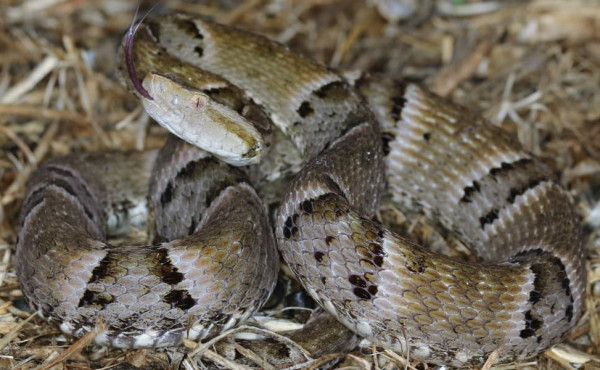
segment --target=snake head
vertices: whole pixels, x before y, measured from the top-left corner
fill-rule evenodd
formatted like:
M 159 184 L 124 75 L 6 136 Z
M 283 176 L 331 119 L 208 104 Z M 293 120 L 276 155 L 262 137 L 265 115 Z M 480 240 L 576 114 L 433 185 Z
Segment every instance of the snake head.
M 217 102 L 204 92 L 189 86 L 172 76 L 155 73 L 148 73 L 142 83 L 143 87 L 155 98 L 151 99 L 142 98 L 143 106 L 150 116 L 169 131 L 187 142 L 211 153 L 228 164 L 239 166 L 257 163 L 262 157 L 266 146 L 263 137 L 251 122 L 229 107 Z

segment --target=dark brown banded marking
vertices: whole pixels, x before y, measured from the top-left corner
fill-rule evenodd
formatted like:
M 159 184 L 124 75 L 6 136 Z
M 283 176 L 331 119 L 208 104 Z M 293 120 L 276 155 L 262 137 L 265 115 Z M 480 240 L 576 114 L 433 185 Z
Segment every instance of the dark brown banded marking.
M 539 179 L 536 179 L 531 181 L 527 184 L 518 188 L 512 188 L 509 193 L 509 196 L 507 197 L 507 201 L 512 204 L 515 200 L 517 197 L 522 195 L 526 192 L 538 186 L 543 180 Z
M 319 263 L 322 263 L 324 261 L 325 255 L 324 253 L 320 251 L 316 251 L 315 253 L 314 251 L 314 256 L 315 260 Z
M 47 184 L 55 186 L 60 188 L 78 200 L 78 202 L 82 207 L 85 213 L 89 220 L 95 222 L 94 214 L 90 208 L 90 205 L 88 201 L 93 201 L 92 195 L 87 192 L 85 184 L 81 184 L 81 183 L 77 178 L 73 178 L 74 181 L 76 181 L 77 190 L 74 189 L 70 182 L 64 179 L 56 178 L 52 178 L 47 180 Z M 85 194 L 87 199 L 82 199 L 81 194 L 78 190 L 82 190 L 87 193 Z M 32 196 L 35 196 L 38 191 L 42 191 L 46 189 L 41 188 L 32 193 Z
M 364 300 L 370 300 L 371 298 L 371 294 L 366 290 L 362 288 L 356 287 L 353 290 L 353 292 L 359 299 Z
M 117 262 L 120 257 L 114 253 L 108 252 L 105 256 L 92 271 L 92 275 L 86 285 L 88 286 L 91 284 L 101 282 L 107 277 L 113 275 L 112 270 L 117 266 Z M 108 293 L 102 292 L 97 292 L 87 289 L 86 290 L 78 303 L 78 307 L 91 306 L 95 306 L 99 308 L 104 309 L 107 305 L 113 301 L 114 297 Z
M 191 297 L 187 291 L 178 289 L 176 289 L 171 291 L 164 296 L 164 301 L 169 304 L 170 304 L 172 308 L 178 308 L 183 310 L 187 310 L 193 307 L 197 302 Z
M 177 197 L 176 190 L 173 184 L 179 181 L 186 180 L 190 181 L 198 177 L 201 172 L 207 178 L 212 178 L 209 172 L 216 171 L 221 171 L 222 167 L 227 165 L 222 164 L 215 159 L 211 157 L 188 162 L 185 166 L 178 171 L 173 180 L 169 181 L 167 185 L 161 194 L 160 199 L 161 204 L 165 205 Z M 237 170 L 231 170 L 226 177 L 216 176 L 213 177 L 217 179 L 207 185 L 204 202 L 207 209 L 217 197 L 228 187 L 248 182 L 243 173 Z M 191 222 L 197 224 L 199 220 L 194 220 Z
M 195 161 L 190 161 L 183 167 L 178 171 L 175 177 L 177 179 L 185 179 L 194 178 L 194 176 L 198 167 L 206 167 L 210 163 L 215 161 L 211 158 L 206 158 Z
M 160 277 L 162 281 L 168 284 L 174 285 L 179 283 L 184 280 L 184 275 L 180 272 L 177 269 L 172 263 L 168 255 L 167 249 L 163 248 L 157 248 L 157 259 L 158 261 L 157 266 L 156 275 Z
M 382 256 L 386 254 L 385 253 L 381 245 L 379 244 L 374 243 L 370 243 L 368 247 L 370 251 L 371 252 L 376 255 L 378 256 Z
M 296 223 L 298 222 L 299 216 L 298 214 L 293 214 L 292 216 L 288 216 L 288 217 L 284 223 L 282 230 L 284 237 L 287 239 L 291 238 L 292 236 L 297 237 L 298 235 L 299 229 Z
M 111 269 L 115 267 L 120 257 L 118 254 L 113 253 L 109 251 L 105 256 L 92 271 L 92 275 L 88 282 L 88 285 L 94 283 L 98 282 L 104 279 L 112 274 Z
M 562 278 L 561 285 L 566 294 L 566 295 L 571 296 L 570 281 L 570 279 L 566 276 Z M 560 262 L 561 264 L 562 266 L 562 262 Z
M 287 227 L 284 226 L 282 229 L 283 234 L 284 238 L 289 239 L 291 238 L 291 229 Z
M 193 217 L 190 221 L 190 225 L 188 229 L 188 235 L 192 235 L 196 230 L 197 225 L 199 224 L 197 222 Z
M 367 282 L 361 276 L 357 275 L 350 275 L 348 279 L 351 284 L 357 287 L 364 288 L 368 287 L 367 286 Z
M 338 184 L 331 176 L 327 175 L 322 177 L 323 183 L 330 189 L 331 193 L 324 194 L 316 198 L 316 200 L 325 200 L 323 201 L 328 202 L 337 196 L 341 196 L 345 198 L 345 194 L 342 190 Z M 345 212 L 350 209 L 345 205 L 344 210 Z
M 378 291 L 377 285 L 373 284 L 369 284 L 361 277 L 357 275 L 351 275 L 349 278 L 350 283 L 356 287 L 353 288 L 353 292 L 360 300 L 366 300 L 373 299 L 376 295 Z
M 39 205 L 44 202 L 45 198 L 43 196 L 33 197 L 32 193 L 27 199 L 26 204 L 24 205 L 21 217 L 22 220 L 26 220 L 30 213 Z
M 113 302 L 115 298 L 111 294 L 104 292 L 95 292 L 90 290 L 86 290 L 83 295 L 78 304 L 78 307 L 90 306 L 94 306 L 99 309 L 105 309 L 107 305 Z
M 322 86 L 318 89 L 313 92 L 313 94 L 322 99 L 324 99 L 330 96 L 332 92 L 336 90 L 340 90 L 344 92 L 344 93 L 347 92 L 348 86 L 347 82 L 341 81 L 333 81 L 331 82 L 326 84 Z
M 55 166 L 56 165 L 48 165 L 47 168 L 53 172 L 63 177 L 72 179 L 78 183 L 80 184 L 81 189 L 85 194 L 85 195 L 91 199 L 93 199 L 93 197 L 85 183 L 83 183 L 83 179 L 73 172 L 63 168 Z
M 185 34 L 193 38 L 199 39 L 203 39 L 204 37 L 200 30 L 197 26 L 196 23 L 191 20 L 182 20 L 174 23 L 177 25 L 175 26 Z M 154 19 L 151 24 L 158 23 Z M 158 32 L 153 32 L 155 36 L 158 36 Z M 155 25 L 159 28 L 159 23 Z
M 480 192 L 480 185 L 477 181 L 473 181 L 471 186 L 468 186 L 463 189 L 463 196 L 460 200 L 463 202 L 469 203 L 472 202 L 472 197 L 475 192 Z
M 198 56 L 198 57 L 202 58 L 203 56 L 204 50 L 201 46 L 197 46 L 193 48 L 195 49 L 194 50 Z
M 164 205 L 172 201 L 173 197 L 173 193 L 174 191 L 172 183 L 171 184 L 170 180 L 165 189 L 161 194 L 160 199 L 161 204 Z
M 93 215 L 87 207 L 86 202 L 82 202 L 78 195 L 68 182 L 60 179 L 53 178 L 46 181 L 46 185 L 37 189 L 28 195 L 28 201 L 31 199 L 38 199 L 33 203 L 36 205 L 40 203 L 46 197 L 46 193 L 48 190 L 48 186 L 54 186 L 60 188 L 73 197 L 81 204 L 87 217 L 93 221 L 94 220 Z M 28 214 L 29 214 L 32 208 L 30 205 L 28 208 L 24 210 L 22 216 L 24 220 Z
M 407 101 L 405 97 L 403 96 L 395 96 L 391 98 L 391 107 L 390 114 L 392 118 L 396 121 L 400 120 L 402 111 Z
M 297 113 L 303 118 L 305 118 L 309 115 L 313 113 L 314 113 L 314 109 L 313 109 L 308 101 L 303 101 L 297 110 Z
M 381 139 L 383 144 L 382 147 L 384 155 L 386 156 L 391 152 L 390 143 L 391 141 L 395 140 L 395 135 L 391 134 L 393 133 L 384 132 L 381 135 Z
M 423 139 L 426 141 L 430 141 L 431 137 L 431 133 L 429 132 L 427 132 L 423 134 Z
M 573 302 L 569 305 L 568 305 L 565 311 L 565 316 L 570 323 L 573 318 L 573 313 L 574 307 Z
M 328 235 L 327 237 L 326 235 L 325 241 L 328 246 L 329 246 L 334 242 L 335 238 L 335 237 Z
M 489 174 L 493 177 L 495 177 L 504 172 L 515 170 L 516 168 L 520 168 L 532 163 L 533 161 L 532 159 L 528 158 L 522 158 L 512 163 L 504 162 L 503 161 L 499 167 L 494 167 L 489 170 Z
M 530 310 L 525 313 L 525 328 L 521 330 L 519 336 L 524 339 L 535 335 L 537 329 L 538 329 L 542 326 L 543 322 L 543 321 L 533 317 L 531 311 L 532 310 Z
M 216 163 L 214 158 L 204 158 L 196 161 L 191 161 L 187 163 L 184 167 L 179 170 L 175 176 L 175 180 L 174 181 L 178 180 L 193 179 L 197 172 L 205 168 L 212 164 Z M 160 201 L 162 205 L 164 205 L 172 201 L 175 195 L 175 190 L 173 186 L 173 181 L 169 181 L 169 182 L 163 191 L 160 196 Z M 207 207 L 210 206 L 210 202 L 208 202 Z M 209 198 L 207 195 L 207 202 Z
M 313 212 L 313 208 L 312 201 L 310 200 L 304 200 L 300 205 L 300 207 L 304 212 L 308 214 L 312 214 Z
M 375 285 L 369 285 L 369 288 L 368 286 L 367 291 L 372 295 L 370 296 L 374 296 L 376 295 L 378 291 L 378 287 Z
M 391 117 L 396 121 L 400 120 L 402 112 L 406 104 L 407 100 L 405 97 L 406 84 L 398 81 L 394 81 L 394 86 L 396 90 L 396 95 L 392 96 L 390 100 L 391 105 L 390 112 Z
M 564 264 L 561 259 L 542 249 L 538 248 L 517 253 L 510 261 L 524 265 L 528 265 L 534 276 L 534 288 L 530 293 L 529 300 L 532 304 L 533 310 L 531 314 L 532 319 L 542 320 L 541 319 L 545 312 L 535 313 L 535 303 L 543 300 L 556 299 L 556 291 L 551 287 L 559 283 L 563 291 L 569 302 L 564 309 L 564 317 L 569 323 L 573 319 L 574 301 L 571 289 L 571 283 Z M 551 309 L 554 313 L 558 309 L 553 304 Z M 523 335 L 529 335 L 530 330 L 526 330 Z M 527 327 L 524 329 L 532 329 Z
M 493 209 L 487 214 L 479 218 L 481 229 L 484 229 L 487 224 L 492 224 L 499 216 L 499 212 L 497 209 Z
M 247 184 L 247 180 L 242 174 L 237 171 L 234 172 L 237 174 L 232 177 L 227 177 L 209 185 L 209 187 L 206 191 L 205 200 L 205 204 L 208 209 L 214 200 L 219 197 L 222 192 L 231 186 L 234 186 L 242 184 Z M 207 173 L 205 170 L 203 173 Z
M 542 295 L 543 283 L 541 279 L 541 276 L 532 265 L 530 269 L 534 274 L 534 289 L 530 292 L 528 301 L 532 303 L 535 303 L 541 300 Z

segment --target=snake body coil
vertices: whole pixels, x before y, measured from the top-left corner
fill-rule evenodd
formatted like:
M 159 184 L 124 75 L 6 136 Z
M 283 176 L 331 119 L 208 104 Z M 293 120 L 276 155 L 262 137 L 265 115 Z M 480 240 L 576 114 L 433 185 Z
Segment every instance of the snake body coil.
M 496 349 L 501 361 L 527 358 L 563 339 L 582 312 L 585 277 L 578 219 L 570 198 L 539 160 L 515 144 L 501 130 L 417 86 L 365 78 L 350 83 L 319 64 L 264 38 L 183 15 L 150 19 L 140 30 L 134 49 L 140 75 L 159 73 L 171 81 L 196 86 L 194 92 L 229 107 L 214 106 L 214 111 L 227 117 L 224 127 L 237 120 L 229 112 L 240 112 L 249 120 L 266 120 L 265 115 L 303 152 L 307 162 L 283 195 L 275 225 L 276 244 L 288 265 L 317 302 L 350 329 L 380 345 L 431 362 L 459 365 L 481 363 Z M 275 283 L 277 255 L 261 201 L 249 186 L 244 174 L 183 143 L 172 140 L 159 152 L 132 154 L 134 159 L 120 160 L 122 154 L 94 154 L 51 160 L 30 179 L 17 252 L 17 267 L 25 297 L 66 332 L 82 336 L 100 316 L 110 327 L 96 341 L 122 347 L 166 346 L 180 343 L 182 335 L 202 339 L 234 324 L 259 307 Z M 384 187 L 386 174 L 390 188 L 401 202 L 421 209 L 475 250 L 483 263 L 459 262 L 424 249 L 371 221 Z M 145 247 L 115 247 L 105 244 L 106 215 L 133 196 L 108 187 L 123 181 L 120 176 L 136 176 L 136 197 L 149 185 L 149 205 L 157 220 L 156 231 L 161 244 Z M 250 149 L 237 153 L 251 163 L 260 157 L 263 143 L 240 132 L 234 137 Z M 158 77 L 144 79 L 144 87 L 156 98 L 168 86 Z M 164 123 L 180 137 L 189 139 L 177 118 Z M 169 113 L 182 99 L 166 96 Z M 164 110 L 142 97 L 148 110 Z M 197 69 L 202 77 L 187 76 L 189 69 Z M 151 166 L 156 180 L 147 185 Z M 224 150 L 216 154 L 232 163 Z M 108 156 L 116 163 L 114 168 L 105 161 Z M 191 106 L 200 108 L 200 97 Z M 171 72 L 160 71 L 165 64 Z

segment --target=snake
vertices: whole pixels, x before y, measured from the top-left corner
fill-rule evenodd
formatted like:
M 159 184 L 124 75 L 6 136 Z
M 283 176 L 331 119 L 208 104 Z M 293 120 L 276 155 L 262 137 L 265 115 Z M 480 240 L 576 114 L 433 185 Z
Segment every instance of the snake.
M 185 14 L 151 16 L 136 29 L 135 42 L 124 42 L 123 55 L 130 53 L 128 85 L 140 98 L 149 115 L 174 134 L 160 151 L 78 153 L 48 160 L 33 173 L 27 184 L 16 254 L 16 268 L 24 295 L 31 306 L 64 332 L 79 337 L 91 331 L 99 319 L 108 325 L 95 339 L 96 343 L 123 348 L 179 346 L 184 338 L 205 340 L 243 321 L 259 309 L 274 288 L 280 255 L 312 298 L 347 328 L 380 346 L 418 360 L 454 366 L 481 364 L 496 350 L 499 362 L 527 359 L 565 339 L 582 314 L 586 281 L 580 221 L 570 194 L 561 187 L 548 164 L 522 147 L 511 135 L 472 112 L 413 83 L 375 75 L 346 76 L 262 36 Z M 420 212 L 469 247 L 478 258 L 468 261 L 441 255 L 387 229 L 373 219 L 381 198 L 387 190 L 400 205 Z M 253 186 L 272 168 L 291 179 L 281 192 L 276 216 L 272 217 Z M 147 227 L 153 239 L 148 245 L 112 245 L 106 238 Z M 301 160 L 296 167 L 286 160 L 296 156 Z

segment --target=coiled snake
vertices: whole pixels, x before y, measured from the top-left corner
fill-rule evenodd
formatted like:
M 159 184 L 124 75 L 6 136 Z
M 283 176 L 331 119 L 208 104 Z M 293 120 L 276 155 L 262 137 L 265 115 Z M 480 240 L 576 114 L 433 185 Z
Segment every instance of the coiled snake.
M 501 361 L 527 358 L 563 339 L 582 312 L 585 278 L 579 222 L 569 195 L 555 182 L 542 162 L 513 142 L 505 133 L 463 109 L 414 85 L 367 77 L 350 82 L 317 63 L 262 37 L 181 14 L 148 19 L 139 30 L 132 48 L 137 75 L 144 76 L 143 88 L 134 84 L 148 112 L 175 135 L 212 152 L 214 156 L 172 137 L 160 152 L 81 154 L 50 160 L 31 176 L 23 209 L 16 261 L 22 289 L 30 304 L 66 332 L 81 337 L 101 318 L 110 327 L 95 338 L 98 343 L 127 348 L 179 345 L 183 336 L 201 340 L 229 328 L 256 311 L 270 294 L 276 280 L 278 259 L 276 247 L 311 296 L 348 328 L 382 346 L 426 361 L 456 365 L 480 363 L 497 348 Z M 469 245 L 484 262 L 474 263 L 453 260 L 417 246 L 372 221 L 386 180 L 399 201 L 422 210 Z M 269 159 L 268 146 L 278 147 L 262 138 L 271 130 L 269 120 L 291 140 L 307 161 L 283 195 L 272 234 L 263 203 L 249 184 L 261 178 L 263 169 L 286 161 L 279 158 Z M 146 205 L 157 222 L 150 226 L 157 243 L 146 246 L 113 246 L 105 242 L 107 234 L 119 234 L 131 224 L 144 226 Z M 229 166 L 260 163 L 242 171 Z

